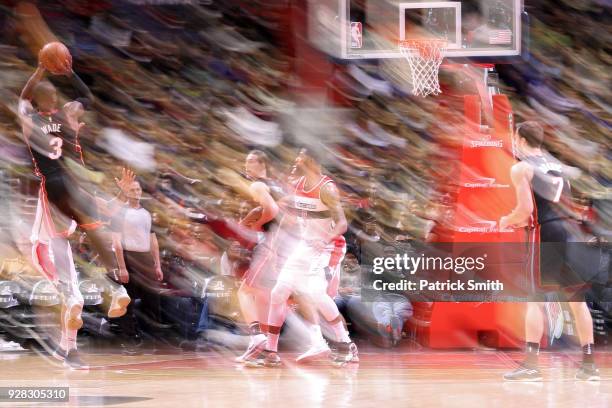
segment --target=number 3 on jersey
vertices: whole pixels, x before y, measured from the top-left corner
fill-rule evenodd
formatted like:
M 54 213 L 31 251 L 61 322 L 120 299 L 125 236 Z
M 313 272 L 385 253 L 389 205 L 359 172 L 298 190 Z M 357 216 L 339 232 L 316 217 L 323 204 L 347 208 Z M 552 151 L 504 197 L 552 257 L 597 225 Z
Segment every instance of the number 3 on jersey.
M 62 154 L 62 150 L 63 140 L 59 137 L 54 137 L 50 140 L 49 145 L 53 148 L 53 152 L 49 153 L 49 157 L 54 160 L 59 158 Z

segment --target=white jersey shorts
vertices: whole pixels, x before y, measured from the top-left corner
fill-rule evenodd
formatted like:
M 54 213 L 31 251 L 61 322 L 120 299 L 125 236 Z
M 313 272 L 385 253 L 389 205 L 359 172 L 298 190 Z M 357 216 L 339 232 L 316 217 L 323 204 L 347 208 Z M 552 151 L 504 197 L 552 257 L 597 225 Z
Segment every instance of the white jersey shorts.
M 330 260 L 335 249 L 335 245 L 331 244 L 327 246 L 322 250 L 316 248 L 312 245 L 313 241 L 300 240 L 290 253 L 280 272 L 278 279 L 278 284 L 282 284 L 291 288 L 293 292 L 308 294 L 325 293 L 327 289 L 329 269 Z

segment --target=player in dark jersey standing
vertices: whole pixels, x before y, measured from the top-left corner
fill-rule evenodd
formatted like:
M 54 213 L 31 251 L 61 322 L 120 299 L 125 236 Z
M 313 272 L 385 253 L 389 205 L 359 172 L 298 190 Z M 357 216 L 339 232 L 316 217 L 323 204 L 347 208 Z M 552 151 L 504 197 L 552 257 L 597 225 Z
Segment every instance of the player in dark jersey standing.
M 98 200 L 78 187 L 78 183 L 66 169 L 66 154 L 71 154 L 82 162 L 78 133 L 84 124 L 80 120 L 86 106 L 92 103 L 93 95 L 72 69 L 68 63 L 63 71 L 84 98 L 66 103 L 61 109 L 57 109 L 58 99 L 56 89 L 50 82 L 42 81 L 46 71 L 40 64 L 28 81 L 21 94 L 19 102 L 19 112 L 24 138 L 31 153 L 35 174 L 41 179 L 37 211 L 31 238 L 33 245 L 33 260 L 36 266 L 41 258 L 40 249 L 45 246 L 53 255 L 53 261 L 40 268 L 56 284 L 63 298 L 61 317 L 61 336 L 54 357 L 64 362 L 66 366 L 75 369 L 88 369 L 87 365 L 81 361 L 76 350 L 76 334 L 82 323 L 81 313 L 83 306 L 83 299 L 79 290 L 71 249 L 67 237 L 73 233 L 77 226 L 93 226 L 97 217 L 95 203 L 109 211 L 103 200 Z M 120 187 L 131 181 L 133 174 L 124 171 L 124 177 L 118 183 Z M 124 301 L 120 306 L 123 310 L 130 298 L 124 295 Z
M 514 164 L 511 170 L 511 178 L 516 192 L 517 202 L 515 209 L 499 221 L 499 229 L 533 227 L 532 231 L 539 234 L 539 241 L 545 246 L 551 243 L 556 243 L 550 246 L 562 250 L 557 254 L 543 254 L 540 266 L 540 276 L 544 282 L 548 276 L 562 287 L 567 287 L 579 281 L 588 282 L 597 271 L 580 271 L 583 262 L 577 260 L 575 269 L 581 275 L 578 280 L 571 282 L 570 271 L 564 268 L 572 263 L 563 249 L 576 229 L 575 223 L 563 202 L 571 199 L 568 181 L 564 177 L 564 166 L 541 149 L 544 135 L 542 127 L 536 122 L 526 122 L 519 126 L 514 136 L 520 162 Z M 526 358 L 519 368 L 503 377 L 508 381 L 542 381 L 542 376 L 538 366 L 539 343 L 544 331 L 543 303 L 528 302 L 525 319 L 526 343 Z M 583 362 L 576 375 L 576 380 L 599 380 L 599 372 L 595 365 L 593 354 L 593 325 L 591 315 L 585 302 L 568 302 L 575 319 L 578 334 L 583 351 Z M 537 246 L 537 236 L 534 241 Z

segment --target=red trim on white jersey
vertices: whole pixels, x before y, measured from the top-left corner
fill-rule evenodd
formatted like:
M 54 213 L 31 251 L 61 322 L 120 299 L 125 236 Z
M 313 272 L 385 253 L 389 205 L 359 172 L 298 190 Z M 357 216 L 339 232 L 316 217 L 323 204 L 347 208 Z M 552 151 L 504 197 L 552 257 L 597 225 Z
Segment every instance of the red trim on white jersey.
M 32 248 L 32 256 L 34 265 L 47 279 L 52 281 L 56 281 L 58 277 L 55 267 L 50 257 L 49 252 L 49 246 L 39 241 L 37 241 Z
M 346 249 L 346 242 L 345 237 L 341 235 L 333 239 L 334 248 L 331 255 L 328 267 L 333 268 L 335 267 L 343 260 Z
M 45 184 L 45 177 L 41 175 L 40 191 L 39 196 L 39 201 L 42 208 L 42 227 L 45 228 L 50 237 L 55 237 L 60 235 L 56 230 L 52 218 L 46 191 Z
M 341 263 L 345 257 L 346 249 L 346 239 L 342 236 L 338 236 L 333 240 L 334 246 L 329 262 L 328 266 L 332 275 L 327 288 L 327 294 L 332 298 L 337 297 L 340 283 Z
M 325 185 L 331 182 L 333 183 L 333 180 L 329 177 L 325 175 L 322 175 L 320 180 L 309 190 L 305 190 L 305 185 L 306 179 L 303 175 L 298 181 L 295 188 L 295 194 L 303 197 L 307 197 L 311 198 L 320 199 L 320 189 Z
M 294 196 L 294 206 L 297 210 L 315 212 L 329 211 L 328 206 L 323 203 L 320 196 L 321 188 L 326 185 L 333 182 L 333 180 L 327 176 L 321 176 L 320 180 L 309 190 L 304 189 L 306 177 L 301 178 L 296 185 Z

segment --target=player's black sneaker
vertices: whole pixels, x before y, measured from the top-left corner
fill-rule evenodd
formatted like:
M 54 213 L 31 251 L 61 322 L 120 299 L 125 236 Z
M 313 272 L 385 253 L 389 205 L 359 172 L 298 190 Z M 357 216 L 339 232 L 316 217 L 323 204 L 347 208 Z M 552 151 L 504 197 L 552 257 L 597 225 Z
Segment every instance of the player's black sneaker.
M 62 362 L 64 361 L 68 353 L 68 352 L 64 350 L 60 347 L 58 346 L 52 354 L 52 357 Z
M 505 381 L 520 382 L 535 382 L 542 381 L 542 375 L 540 371 L 537 367 L 533 368 L 522 365 L 515 370 L 509 373 L 505 374 L 503 378 Z
M 575 375 L 575 380 L 580 381 L 600 381 L 600 373 L 598 368 L 592 363 L 582 363 L 581 367 L 578 370 Z
M 277 352 L 272 351 L 268 350 L 263 350 L 257 354 L 249 357 L 244 360 L 244 365 L 248 367 L 277 367 L 281 365 L 281 360 Z
M 358 349 L 355 343 L 351 343 L 349 348 L 352 355 L 350 362 L 353 363 L 358 363 L 359 361 L 359 354 Z
M 89 365 L 82 361 L 77 350 L 72 350 L 67 353 L 63 363 L 65 367 L 67 367 L 73 370 L 89 370 Z

